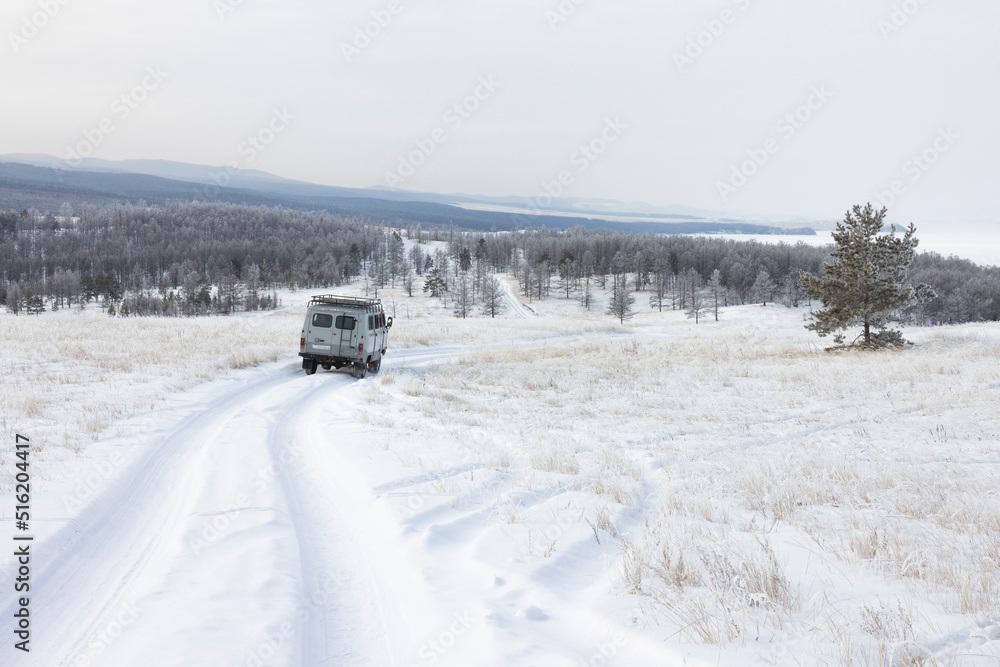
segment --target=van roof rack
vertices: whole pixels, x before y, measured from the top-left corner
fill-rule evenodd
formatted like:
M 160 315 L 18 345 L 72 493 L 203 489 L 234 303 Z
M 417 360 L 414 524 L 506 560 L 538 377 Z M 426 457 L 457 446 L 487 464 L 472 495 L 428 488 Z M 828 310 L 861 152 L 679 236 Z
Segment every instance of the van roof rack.
M 355 297 L 332 295 L 314 295 L 311 299 L 308 305 L 322 305 L 341 306 L 371 308 L 381 308 L 381 300 L 375 298 Z

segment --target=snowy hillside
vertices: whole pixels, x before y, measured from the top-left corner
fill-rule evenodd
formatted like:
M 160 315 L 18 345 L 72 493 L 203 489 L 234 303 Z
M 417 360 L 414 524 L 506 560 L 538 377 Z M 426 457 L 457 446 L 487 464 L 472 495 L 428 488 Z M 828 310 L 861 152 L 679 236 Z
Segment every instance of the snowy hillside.
M 830 353 L 802 326 L 806 310 L 755 306 L 733 307 L 696 325 L 681 313 L 642 312 L 626 324 L 558 297 L 524 304 L 509 289 L 502 317 L 458 319 L 439 300 L 388 290 L 380 294 L 395 320 L 382 372 L 359 381 L 342 371 L 305 376 L 295 355 L 307 292 L 283 293 L 283 308 L 273 313 L 200 319 L 110 319 L 93 307 L 29 317 L 0 314 L 0 370 L 6 379 L 0 398 L 0 515 L 6 536 L 14 535 L 14 433 L 33 441 L 32 652 L 13 650 L 16 565 L 7 548 L 0 560 L 2 664 L 127 666 L 530 665 L 997 665 L 1000 661 L 1000 413 L 1000 325 L 907 330 L 913 348 L 886 353 Z

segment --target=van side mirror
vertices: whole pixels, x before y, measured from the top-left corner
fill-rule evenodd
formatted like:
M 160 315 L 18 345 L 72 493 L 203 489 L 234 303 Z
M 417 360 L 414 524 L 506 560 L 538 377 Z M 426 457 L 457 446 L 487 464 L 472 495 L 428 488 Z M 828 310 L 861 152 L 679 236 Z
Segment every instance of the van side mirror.
M 391 328 L 393 323 L 393 318 L 390 316 L 386 318 L 386 326 L 387 328 Z

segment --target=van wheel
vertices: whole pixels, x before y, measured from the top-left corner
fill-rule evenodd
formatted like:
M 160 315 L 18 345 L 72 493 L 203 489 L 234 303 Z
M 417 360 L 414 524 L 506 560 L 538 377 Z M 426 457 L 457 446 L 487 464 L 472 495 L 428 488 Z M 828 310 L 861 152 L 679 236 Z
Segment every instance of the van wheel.
M 317 363 L 315 360 L 311 360 L 304 363 L 304 368 L 307 375 L 312 375 L 316 373 L 317 367 Z
M 381 358 L 368 364 L 368 371 L 374 374 L 376 374 L 380 371 Z
M 322 368 L 326 371 L 332 370 L 331 369 L 331 365 L 329 364 L 322 364 Z
M 368 365 L 365 361 L 355 363 L 352 371 L 352 375 L 357 379 L 362 379 L 366 377 L 368 369 Z

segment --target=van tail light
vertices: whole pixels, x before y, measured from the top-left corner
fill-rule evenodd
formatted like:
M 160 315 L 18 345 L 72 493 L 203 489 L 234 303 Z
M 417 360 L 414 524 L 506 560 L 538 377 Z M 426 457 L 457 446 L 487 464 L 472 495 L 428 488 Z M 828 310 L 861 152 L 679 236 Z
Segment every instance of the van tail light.
M 305 344 L 305 338 L 303 337 L 301 338 L 300 339 L 300 351 L 303 350 L 304 350 Z
M 361 355 L 363 354 L 364 343 L 360 343 L 358 347 L 358 354 Z

